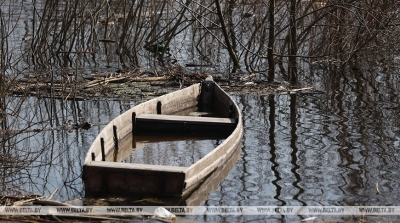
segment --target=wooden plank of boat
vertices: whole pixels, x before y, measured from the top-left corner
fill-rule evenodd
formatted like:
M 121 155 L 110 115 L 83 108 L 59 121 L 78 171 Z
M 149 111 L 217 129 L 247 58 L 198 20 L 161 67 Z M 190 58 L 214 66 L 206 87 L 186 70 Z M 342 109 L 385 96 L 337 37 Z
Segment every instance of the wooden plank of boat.
M 153 121 L 165 123 L 176 122 L 181 123 L 185 122 L 189 123 L 204 124 L 217 124 L 215 125 L 222 124 L 228 124 L 232 126 L 236 125 L 235 119 L 227 118 L 212 118 L 208 117 L 186 116 L 166 115 L 150 114 L 142 114 L 136 117 L 136 121 Z
M 241 150 L 241 144 L 239 144 L 232 154 L 223 165 L 218 166 L 218 168 L 199 185 L 195 188 L 193 188 L 193 191 L 188 193 L 183 199 L 185 201 L 184 205 L 189 206 L 200 206 L 203 201 L 208 199 L 209 193 L 218 189 L 220 182 L 226 178 L 235 165 L 240 156 Z
M 184 116 L 168 115 L 146 114 L 142 114 L 136 117 L 136 122 L 137 134 L 143 135 L 154 134 L 169 134 L 167 135 L 176 134 L 181 134 L 203 136 L 228 136 L 232 133 L 236 126 L 236 120 L 232 118 L 199 117 L 195 116 Z
M 137 205 L 141 206 L 146 205 L 158 205 L 162 204 L 162 206 L 199 206 L 203 201 L 208 199 L 209 193 L 218 189 L 220 182 L 226 178 L 235 165 L 240 156 L 241 152 L 241 146 L 239 144 L 231 156 L 223 165 L 221 165 L 200 183 L 196 187 L 192 187 L 190 191 L 186 191 L 183 196 L 168 197 L 152 196 L 137 194 L 131 195 L 124 200 L 130 203 L 133 205 Z M 95 204 L 97 200 L 95 199 L 90 199 L 85 201 L 89 206 Z M 152 140 L 160 141 L 161 140 L 152 137 L 151 136 Z M 163 137 L 168 141 L 171 137 Z M 140 136 L 135 138 L 141 138 Z M 104 198 L 102 196 L 102 201 Z
M 83 170 L 83 179 L 85 186 L 86 196 L 104 196 L 144 194 L 169 196 L 167 195 L 180 196 L 189 191 L 202 181 L 226 161 L 241 143 L 243 131 L 241 114 L 237 105 L 214 81 L 207 81 L 200 84 L 196 84 L 184 89 L 153 99 L 138 105 L 112 120 L 99 134 L 91 146 L 85 159 Z M 208 125 L 216 125 L 212 129 L 221 129 L 224 124 L 229 125 L 228 135 L 226 139 L 212 151 L 195 163 L 188 167 L 176 167 L 157 165 L 140 164 L 105 161 L 112 154 L 117 154 L 119 149 L 119 141 L 129 134 L 140 134 L 144 131 L 140 123 L 150 119 L 154 122 L 170 122 L 166 126 L 191 122 L 199 126 L 203 124 Z M 202 112 L 219 114 L 219 118 L 191 117 L 174 117 L 188 114 L 196 110 Z M 155 119 L 156 114 L 162 115 Z M 183 134 L 180 130 L 176 134 Z

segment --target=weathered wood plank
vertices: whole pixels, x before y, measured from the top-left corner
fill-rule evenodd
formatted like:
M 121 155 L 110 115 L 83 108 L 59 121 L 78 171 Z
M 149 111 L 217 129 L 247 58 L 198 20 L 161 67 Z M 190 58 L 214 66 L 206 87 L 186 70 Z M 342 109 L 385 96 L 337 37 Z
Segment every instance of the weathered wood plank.
M 221 118 L 209 117 L 189 116 L 165 115 L 149 114 L 148 114 L 142 114 L 136 117 L 138 121 L 150 121 L 167 122 L 165 123 L 174 122 L 183 122 L 211 124 L 228 124 L 235 125 L 235 119 L 229 118 Z
M 208 199 L 209 193 L 217 189 L 222 180 L 224 180 L 235 165 L 240 156 L 241 152 L 241 147 L 239 144 L 231 155 L 227 157 L 227 160 L 214 171 L 212 173 L 198 188 L 194 188 L 195 190 L 191 192 L 191 190 L 187 190 L 187 193 L 190 193 L 189 197 L 187 197 L 185 201 L 185 205 L 190 206 L 200 206 L 203 201 Z
M 162 171 L 177 172 L 182 173 L 188 168 L 186 167 L 172 166 L 154 165 L 146 164 L 128 163 L 116 162 L 98 161 L 94 161 L 87 165 L 90 166 L 95 166 L 108 168 L 123 169 L 134 169 L 152 171 Z
M 143 114 L 136 117 L 137 135 L 159 134 L 170 135 L 174 135 L 178 134 L 183 135 L 213 136 L 228 136 L 232 133 L 236 126 L 235 119 L 225 118 L 214 118 L 206 117 L 186 116 L 164 115 L 147 114 Z
M 90 177 L 91 181 L 85 181 L 85 191 L 86 195 L 97 195 L 106 196 L 110 194 L 115 195 L 123 195 L 123 196 L 136 194 L 140 195 L 151 194 L 158 194 L 164 196 L 181 194 L 183 190 L 184 186 L 185 172 L 184 174 L 185 167 L 160 166 L 158 165 L 133 164 L 114 162 L 103 162 L 96 161 L 84 166 L 84 172 L 83 176 L 84 180 Z

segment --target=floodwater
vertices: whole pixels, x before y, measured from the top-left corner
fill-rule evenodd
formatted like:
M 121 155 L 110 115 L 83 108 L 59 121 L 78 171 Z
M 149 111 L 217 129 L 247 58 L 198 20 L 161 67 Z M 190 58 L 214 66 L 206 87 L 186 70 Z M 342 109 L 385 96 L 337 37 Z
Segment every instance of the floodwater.
M 318 93 L 262 95 L 248 94 L 231 94 L 242 110 L 244 127 L 243 146 L 235 164 L 225 178 L 198 204 L 208 206 L 318 206 L 322 205 L 353 206 L 357 205 L 364 206 L 399 205 L 400 187 L 399 171 L 400 157 L 399 77 L 388 78 L 389 82 L 372 82 L 376 85 L 351 88 L 352 84 L 344 83 L 340 90 L 326 89 Z M 41 115 L 30 119 L 52 120 L 53 126 L 60 125 L 69 120 L 93 122 L 94 126 L 90 130 L 74 129 L 62 129 L 22 134 L 12 139 L 18 152 L 16 156 L 25 163 L 21 168 L 4 168 L 2 180 L 4 194 L 27 193 L 50 195 L 54 190 L 58 190 L 54 198 L 64 201 L 85 197 L 81 176 L 83 160 L 90 145 L 105 123 L 134 106 L 136 102 L 116 101 L 52 101 L 48 99 L 31 99 L 32 104 L 42 105 L 37 111 L 42 111 Z M 291 220 L 296 221 L 306 218 L 301 216 L 196 216 L 186 218 L 201 221 L 255 221 L 269 219 L 279 221 Z M 38 153 L 28 153 L 28 148 Z M 373 87 L 377 91 L 365 91 Z M 51 110 L 55 112 L 45 113 Z
M 190 204 L 209 206 L 317 206 L 327 205 L 348 206 L 400 206 L 400 97 L 400 77 L 396 66 L 389 69 L 379 67 L 364 73 L 313 70 L 304 62 L 303 73 L 299 73 L 300 83 L 313 85 L 318 84 L 319 92 L 309 93 L 264 95 L 230 93 L 243 113 L 244 132 L 242 148 L 223 173 L 218 172 L 207 183 L 214 185 L 205 193 L 200 193 L 195 202 Z M 49 195 L 56 191 L 53 199 L 67 202 L 85 197 L 82 179 L 82 166 L 91 143 L 106 124 L 123 112 L 133 107 L 139 101 L 88 100 L 84 101 L 58 100 L 37 97 L 26 100 L 17 97 L 6 101 L 11 116 L 7 118 L 7 128 L 14 130 L 30 130 L 9 138 L 7 134 L 0 132 L 2 146 L 1 161 L 0 194 L 28 194 Z M 70 40 L 75 46 L 71 55 L 64 56 L 62 48 L 69 49 L 69 41 L 60 42 L 60 58 L 50 59 L 46 57 L 33 59 L 20 56 L 31 50 L 29 43 L 35 43 L 37 55 L 51 54 L 34 37 L 46 36 L 49 30 L 44 29 L 33 31 L 32 27 L 39 27 L 31 17 L 36 14 L 30 1 L 25 2 L 22 8 L 18 1 L 12 1 L 9 14 L 13 19 L 4 24 L 13 31 L 8 41 L 10 46 L 21 46 L 11 50 L 12 62 L 22 60 L 27 64 L 14 72 L 33 76 L 31 66 L 49 61 L 55 63 L 45 68 L 92 68 L 101 70 L 111 66 L 112 71 L 122 67 L 120 59 L 125 56 L 115 54 L 115 43 L 102 42 L 95 48 L 89 39 L 90 33 L 100 33 L 104 41 L 117 31 L 117 27 L 107 28 L 101 19 L 90 30 L 81 25 L 82 37 L 75 32 L 71 35 L 57 30 L 58 25 L 51 26 L 53 31 L 47 41 L 54 40 L 57 46 L 59 41 L 77 36 L 77 40 Z M 216 43 L 215 38 L 208 37 L 198 46 L 195 42 L 181 41 L 196 36 L 189 31 L 180 33 L 171 42 L 171 51 L 181 64 L 199 64 L 205 61 L 214 61 L 211 65 L 229 66 L 229 57 L 222 55 L 223 50 Z M 299 221 L 310 216 L 192 216 L 183 219 L 204 222 L 218 222 Z M 132 40 L 128 44 L 132 50 L 139 46 L 138 65 L 155 70 L 159 65 L 152 54 Z M 90 130 L 76 129 L 65 123 L 79 123 L 92 122 Z M 195 71 L 205 71 L 222 72 L 220 68 L 212 69 L 197 67 Z M 383 222 L 389 222 L 396 218 L 384 217 Z M 152 160 L 152 156 L 142 153 L 143 157 Z M 148 30 L 146 19 L 142 28 Z M 315 221 L 329 220 L 316 217 Z M 216 140 L 207 144 L 221 143 Z M 207 153 L 210 147 L 202 152 Z M 143 32 L 143 40 L 147 34 Z M 98 42 L 95 37 L 92 42 Z M 264 66 L 261 60 L 260 68 Z M 197 159 L 204 154 L 198 154 Z
M 217 138 L 213 139 L 202 137 L 183 137 L 161 136 L 134 136 L 129 135 L 121 140 L 127 143 L 121 142 L 120 144 L 126 145 L 125 148 L 121 148 L 118 153 L 126 154 L 121 157 L 122 162 L 131 163 L 136 163 L 158 165 L 188 167 L 195 163 L 205 156 L 224 141 L 223 137 L 219 139 Z

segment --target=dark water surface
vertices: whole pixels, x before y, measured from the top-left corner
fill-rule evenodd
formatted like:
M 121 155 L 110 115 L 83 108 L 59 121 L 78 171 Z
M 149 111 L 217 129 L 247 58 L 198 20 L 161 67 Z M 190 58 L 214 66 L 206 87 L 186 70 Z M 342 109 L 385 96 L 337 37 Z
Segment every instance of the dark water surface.
M 388 90 L 365 93 L 357 93 L 351 90 L 335 91 L 326 91 L 320 94 L 233 95 L 234 100 L 238 103 L 243 115 L 244 127 L 243 147 L 236 164 L 216 190 L 211 192 L 200 205 L 219 206 L 280 206 L 315 206 L 326 205 L 351 206 L 400 205 L 399 197 L 400 129 L 400 114 L 398 90 Z M 36 111 L 31 113 L 31 119 L 42 119 L 47 127 L 61 125 L 68 120 L 93 122 L 94 126 L 89 130 L 58 130 L 26 133 L 14 138 L 19 159 L 26 164 L 19 168 L 8 168 L 2 180 L 2 187 L 6 194 L 29 193 L 49 195 L 58 188 L 55 198 L 64 201 L 85 197 L 81 176 L 83 160 L 90 145 L 105 123 L 134 106 L 134 102 L 106 101 L 89 101 L 71 102 L 53 101 L 46 99 L 31 99 L 38 107 Z M 269 219 L 278 221 L 287 220 L 301 220 L 301 216 L 246 216 L 240 217 L 202 216 L 187 218 L 202 221 L 247 221 Z M 29 153 L 29 149 L 38 152 Z M 218 143 L 217 140 L 208 143 Z M 381 194 L 377 192 L 377 185 Z
M 121 141 L 125 141 L 128 143 L 120 142 L 125 145 L 124 151 L 119 150 L 120 155 L 118 155 L 118 160 L 122 160 L 122 162 L 131 163 L 136 163 L 158 165 L 188 167 L 195 163 L 205 156 L 224 141 L 224 139 L 213 139 L 202 137 L 182 137 L 160 136 L 137 136 L 132 138 L 131 134 Z
M 318 75 L 319 71 L 312 70 L 307 63 L 300 63 L 305 73 L 299 73 L 300 83 L 321 84 L 321 93 L 264 95 L 248 94 L 232 94 L 243 114 L 244 130 L 242 150 L 230 172 L 213 175 L 217 184 L 212 185 L 212 193 L 199 195 L 195 203 L 207 206 L 317 206 L 327 205 L 348 206 L 400 206 L 400 76 L 396 67 L 384 67 L 370 73 L 340 74 Z M 118 101 L 96 100 L 79 101 L 44 99 L 40 97 L 27 100 L 17 98 L 7 99 L 7 129 L 18 130 L 30 130 L 7 139 L 7 135 L 0 131 L 1 155 L 0 194 L 28 194 L 49 195 L 56 191 L 54 199 L 64 201 L 79 199 L 85 196 L 81 176 L 84 159 L 92 142 L 104 126 L 115 117 L 134 106 L 139 101 Z M 88 24 L 81 27 L 82 35 L 58 45 L 60 36 L 58 28 L 62 16 L 49 17 L 59 19 L 57 23 L 50 23 L 53 31 L 45 41 L 59 46 L 60 50 L 69 49 L 77 52 L 67 55 L 45 50 L 35 38 L 45 34 L 47 30 L 37 30 L 40 24 L 31 19 L 35 14 L 34 5 L 40 13 L 45 1 L 23 2 L 7 1 L 2 4 L 5 14 L 11 17 L 5 25 L 12 31 L 8 37 L 11 59 L 25 62 L 7 71 L 29 76 L 33 75 L 31 68 L 37 63 L 45 67 L 40 55 L 47 52 L 52 59 L 47 59 L 57 68 L 68 69 L 67 74 L 82 68 L 103 69 L 108 66 L 112 72 L 122 67 L 121 58 L 128 55 L 115 53 L 117 44 L 102 42 L 95 38 L 91 42 L 87 37 L 93 32 L 108 40 L 119 28 L 102 20 L 103 15 L 94 21 L 96 25 Z M 194 70 L 201 72 L 212 70 L 218 73 L 230 64 L 229 59 L 215 39 L 208 36 L 198 47 L 195 42 L 185 40 L 192 38 L 204 38 L 196 34 L 204 32 L 190 30 L 179 34 L 170 41 L 171 52 L 175 59 L 184 64 L 196 64 L 217 66 L 213 69 L 198 65 Z M 194 216 L 183 219 L 204 222 L 218 222 L 299 221 L 307 217 L 301 216 Z M 210 140 L 202 151 L 189 151 L 194 155 L 189 158 L 181 153 L 171 153 L 171 157 L 160 162 L 183 162 L 186 166 L 205 155 L 220 140 Z M 159 65 L 153 54 L 144 49 L 141 43 L 136 45 L 129 40 L 126 44 L 133 53 L 139 46 L 137 64 L 152 69 Z M 146 153 L 142 149 L 139 160 L 155 161 L 153 155 L 160 152 L 160 148 L 154 147 Z M 75 129 L 65 123 L 78 123 L 90 122 L 94 124 L 90 130 Z M 38 56 L 34 62 L 28 55 L 34 42 Z M 102 1 L 92 1 L 85 10 L 97 7 Z M 82 71 L 84 76 L 94 73 L 92 69 Z M 143 26 L 143 38 L 151 30 Z M 129 156 L 127 161 L 133 162 L 137 157 Z M 384 218 L 377 221 L 389 222 L 394 220 Z M 253 24 L 249 19 L 242 27 Z M 257 67 L 265 67 L 261 59 Z M 133 59 L 124 59 L 127 65 Z M 188 141 L 179 141 L 181 147 Z M 76 36 L 65 32 L 66 37 Z M 33 131 L 44 127 L 45 131 Z M 316 221 L 330 220 L 317 218 Z M 249 36 L 243 35 L 245 41 Z M 386 70 L 384 74 L 378 70 Z

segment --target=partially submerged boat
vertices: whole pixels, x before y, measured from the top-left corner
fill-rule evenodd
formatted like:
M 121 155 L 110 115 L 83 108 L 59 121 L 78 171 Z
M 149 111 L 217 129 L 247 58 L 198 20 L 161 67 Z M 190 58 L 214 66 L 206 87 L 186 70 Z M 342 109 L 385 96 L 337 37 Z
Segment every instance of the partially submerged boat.
M 201 83 L 153 99 L 138 105 L 112 120 L 99 134 L 91 146 L 86 156 L 83 168 L 83 178 L 86 196 L 127 196 L 132 195 L 183 196 L 196 188 L 218 168 L 224 165 L 241 146 L 241 141 L 243 132 L 242 117 L 237 104 L 213 80 L 207 80 Z M 161 136 L 214 137 L 224 137 L 223 141 L 206 155 L 189 166 L 181 166 L 159 165 L 120 162 L 133 150 L 123 150 L 125 137 L 132 137 L 132 147 L 134 148 L 141 143 L 135 140 L 145 136 Z M 168 147 L 165 152 L 165 156 L 169 156 Z

